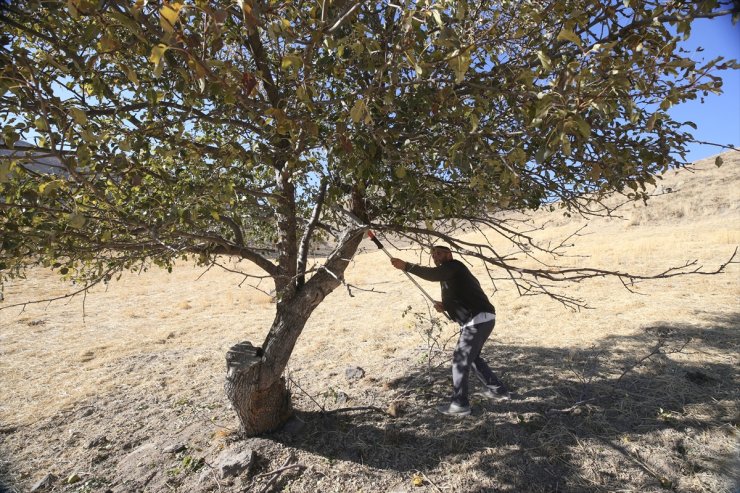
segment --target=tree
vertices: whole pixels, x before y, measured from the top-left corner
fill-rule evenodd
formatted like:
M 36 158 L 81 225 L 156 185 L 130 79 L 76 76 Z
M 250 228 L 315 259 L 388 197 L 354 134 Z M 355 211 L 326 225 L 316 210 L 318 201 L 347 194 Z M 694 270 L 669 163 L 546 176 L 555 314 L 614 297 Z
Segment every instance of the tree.
M 443 237 L 461 252 L 506 272 L 524 293 L 547 292 L 571 307 L 580 302 L 551 290 L 550 280 L 579 280 L 613 273 L 628 283 L 640 276 L 594 269 L 522 268 L 511 258 L 498 255 L 491 240 L 476 244 L 455 237 L 459 228 L 470 227 L 511 239 L 527 254 L 538 245 L 499 213 L 561 207 L 570 214 L 609 214 L 602 198 L 617 192 L 629 200 L 646 200 L 657 175 L 682 163 L 692 124 L 673 121 L 666 109 L 722 87 L 718 71 L 739 67 L 719 58 L 702 65 L 681 53 L 677 42 L 690 33 L 692 19 L 731 14 L 732 2 L 620 0 L 517 1 L 321 2 L 229 1 L 34 0 L 1 5 L 0 98 L 5 152 L 0 160 L 1 280 L 20 275 L 34 262 L 56 270 L 85 289 L 127 270 L 153 264 L 171 269 L 178 259 L 195 257 L 202 265 L 216 265 L 223 256 L 249 260 L 275 283 L 276 319 L 260 348 L 244 342 L 230 350 L 227 390 L 246 434 L 275 429 L 290 415 L 290 399 L 281 376 L 307 319 L 327 295 L 343 283 L 343 273 L 369 227 L 427 243 Z M 331 253 L 309 264 L 310 251 L 320 244 L 331 246 Z M 691 264 L 654 275 L 669 276 L 692 270 Z M 43 158 L 58 165 L 56 171 L 37 166 Z

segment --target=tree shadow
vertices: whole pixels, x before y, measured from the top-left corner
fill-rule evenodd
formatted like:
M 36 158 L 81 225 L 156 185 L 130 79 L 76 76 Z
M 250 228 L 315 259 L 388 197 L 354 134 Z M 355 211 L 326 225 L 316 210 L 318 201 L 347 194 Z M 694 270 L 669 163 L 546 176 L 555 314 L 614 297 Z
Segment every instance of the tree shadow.
M 433 469 L 440 466 L 474 460 L 476 471 L 490 479 L 491 488 L 521 491 L 590 491 L 614 488 L 673 488 L 683 477 L 680 471 L 687 470 L 727 478 L 729 457 L 694 457 L 678 444 L 701 430 L 736 429 L 738 401 L 736 358 L 740 344 L 740 313 L 710 316 L 711 327 L 683 324 L 653 324 L 634 336 L 608 336 L 589 349 L 548 348 L 487 344 L 482 354 L 513 391 L 515 398 L 508 402 L 473 400 L 474 414 L 462 419 L 437 415 L 433 405 L 444 399 L 451 386 L 448 365 L 434 368 L 416 366 L 402 377 L 386 384 L 391 401 L 398 404 L 395 417 L 378 409 L 359 408 L 343 412 L 299 411 L 296 418 L 302 426 L 277 432 L 271 438 L 285 445 L 318 454 L 330 461 L 349 461 L 380 469 L 399 472 Z M 696 357 L 710 352 L 716 357 L 710 362 Z M 644 455 L 649 450 L 655 457 Z

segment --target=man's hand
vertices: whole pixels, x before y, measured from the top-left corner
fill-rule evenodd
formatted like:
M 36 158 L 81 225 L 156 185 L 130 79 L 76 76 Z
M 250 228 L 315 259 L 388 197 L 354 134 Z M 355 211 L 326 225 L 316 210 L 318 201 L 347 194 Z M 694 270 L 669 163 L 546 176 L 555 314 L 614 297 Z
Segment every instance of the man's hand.
M 441 313 L 444 312 L 444 308 L 442 302 L 436 301 L 435 302 L 434 300 L 433 305 L 436 311 Z
M 402 270 L 406 270 L 407 263 L 404 261 L 400 259 L 396 258 L 391 258 L 390 260 L 392 265 L 396 268 Z

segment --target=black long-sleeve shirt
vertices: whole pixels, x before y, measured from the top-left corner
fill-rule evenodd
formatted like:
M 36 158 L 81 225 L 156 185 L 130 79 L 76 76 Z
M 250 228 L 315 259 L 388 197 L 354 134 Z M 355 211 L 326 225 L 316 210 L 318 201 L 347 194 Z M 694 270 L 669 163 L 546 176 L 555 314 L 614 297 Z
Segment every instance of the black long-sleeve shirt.
M 406 271 L 428 281 L 441 282 L 442 303 L 445 310 L 451 318 L 461 324 L 465 323 L 477 314 L 482 312 L 495 313 L 495 309 L 483 291 L 479 282 L 462 262 L 453 259 L 444 263 L 437 267 L 425 267 L 408 263 Z

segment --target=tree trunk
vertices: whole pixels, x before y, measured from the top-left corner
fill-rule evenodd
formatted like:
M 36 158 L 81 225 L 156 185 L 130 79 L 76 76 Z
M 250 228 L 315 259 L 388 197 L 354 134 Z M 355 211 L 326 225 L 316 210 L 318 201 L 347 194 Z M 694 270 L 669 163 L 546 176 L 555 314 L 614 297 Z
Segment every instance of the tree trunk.
M 311 314 L 330 292 L 339 286 L 348 263 L 347 259 L 353 256 L 362 238 L 363 229 L 354 229 L 346 232 L 338 247 L 328 258 L 322 270 L 314 274 L 309 281 L 277 303 L 276 315 L 266 339 L 261 347 L 256 347 L 247 341 L 234 345 L 227 354 L 227 373 L 225 387 L 226 393 L 239 419 L 243 432 L 249 437 L 279 429 L 292 415 L 291 399 L 282 374 L 289 360 L 298 338 Z M 283 293 L 291 293 L 287 288 Z
M 227 371 L 225 387 L 226 393 L 239 419 L 243 432 L 249 437 L 277 430 L 292 416 L 291 398 L 282 375 L 289 359 L 297 339 L 316 305 L 306 302 L 303 297 L 297 297 L 291 300 L 278 303 L 276 314 L 267 338 L 277 342 L 267 351 L 262 347 L 256 347 L 247 341 L 234 345 L 227 354 Z
M 262 348 L 254 347 L 248 340 L 234 345 L 227 353 L 227 373 L 225 387 L 226 393 L 238 417 L 243 432 L 248 436 L 252 436 L 278 429 L 292 416 L 292 411 L 290 394 L 286 387 L 284 378 L 278 376 L 268 385 L 260 385 L 260 374 L 263 366 L 262 357 Z

